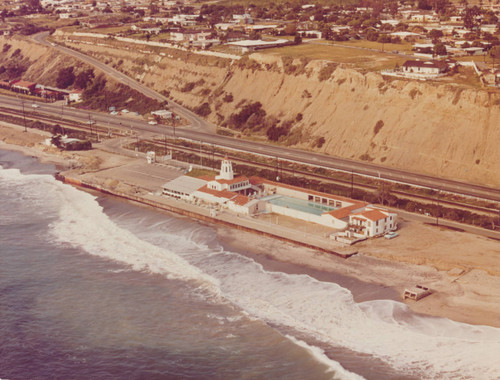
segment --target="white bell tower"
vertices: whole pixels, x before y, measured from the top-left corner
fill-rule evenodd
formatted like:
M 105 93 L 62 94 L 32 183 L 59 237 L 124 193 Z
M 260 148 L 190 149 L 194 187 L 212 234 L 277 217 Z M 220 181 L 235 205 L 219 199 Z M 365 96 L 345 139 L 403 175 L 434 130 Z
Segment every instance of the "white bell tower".
M 232 164 L 227 157 L 225 157 L 221 165 L 220 175 L 216 176 L 216 179 L 230 180 L 234 179 L 234 175 L 232 167 Z

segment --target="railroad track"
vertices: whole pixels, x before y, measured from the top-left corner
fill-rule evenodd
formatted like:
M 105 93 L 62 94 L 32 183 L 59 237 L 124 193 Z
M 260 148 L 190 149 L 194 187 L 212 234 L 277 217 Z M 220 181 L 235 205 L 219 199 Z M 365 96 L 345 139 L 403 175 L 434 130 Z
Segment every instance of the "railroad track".
M 0 107 L 0 114 L 8 115 L 21 118 L 26 118 L 26 120 L 35 121 L 41 121 L 49 123 L 55 123 L 60 125 L 65 128 L 77 130 L 88 133 L 95 134 L 100 134 L 105 135 L 109 132 L 110 128 L 106 127 L 106 128 L 95 125 L 94 126 L 74 120 L 61 118 L 56 118 L 32 112 L 24 112 L 4 107 Z M 121 130 L 117 128 L 111 128 L 113 131 L 113 133 L 124 134 Z
M 169 141 L 167 144 L 170 149 L 201 155 L 206 158 L 223 158 L 226 156 L 234 162 L 245 164 L 275 171 L 281 173 L 285 173 L 295 175 L 299 175 L 311 179 L 315 179 L 330 183 L 342 185 L 349 188 L 352 187 L 372 192 L 378 189 L 379 185 L 356 182 L 354 180 L 355 174 L 351 180 L 347 180 L 310 172 L 287 167 L 282 165 L 278 166 L 245 159 L 228 152 L 223 153 L 184 146 Z M 392 194 L 408 199 L 428 203 L 438 203 L 442 206 L 448 206 L 482 214 L 490 216 L 498 216 L 500 212 L 499 209 L 468 204 L 463 202 L 453 201 L 442 198 L 427 196 L 399 190 L 391 189 Z M 164 140 L 159 140 L 148 139 L 141 141 L 153 144 L 159 147 L 164 147 L 165 143 Z M 280 160 L 280 162 L 288 162 L 285 160 Z

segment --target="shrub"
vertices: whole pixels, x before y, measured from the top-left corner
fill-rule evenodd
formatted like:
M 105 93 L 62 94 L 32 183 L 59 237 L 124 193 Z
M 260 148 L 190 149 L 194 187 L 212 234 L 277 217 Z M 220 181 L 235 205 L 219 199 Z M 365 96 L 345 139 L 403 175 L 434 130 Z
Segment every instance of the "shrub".
M 320 82 L 323 81 L 328 80 L 331 76 L 335 69 L 335 64 L 329 63 L 327 64 L 321 68 L 320 72 L 319 70 L 318 78 Z
M 313 143 L 312 147 L 315 148 L 321 148 L 324 144 L 326 142 L 324 137 L 322 136 L 318 137 L 317 137 Z
M 208 103 L 206 102 L 199 106 L 194 108 L 194 112 L 199 115 L 203 117 L 209 116 L 212 111 Z
M 73 71 L 73 67 L 68 67 L 60 70 L 58 76 L 56 80 L 56 83 L 57 87 L 64 89 L 70 86 L 74 83 L 75 79 L 75 75 Z
M 229 93 L 225 95 L 223 99 L 224 102 L 229 103 L 233 102 L 234 99 L 232 94 Z
M 194 82 L 188 82 L 182 87 L 180 91 L 183 92 L 189 92 L 193 90 L 196 85 L 196 83 Z
M 268 129 L 266 133 L 267 137 L 272 141 L 277 141 L 282 137 L 287 136 L 291 129 L 292 125 L 291 121 L 284 121 L 281 126 L 277 126 L 275 125 Z
M 94 77 L 94 73 L 93 69 L 89 69 L 79 73 L 75 78 L 74 83 L 77 87 L 81 89 L 85 89 L 92 81 Z
M 375 135 L 381 130 L 384 125 L 384 122 L 382 120 L 378 120 L 374 128 L 374 135 Z
M 242 108 L 240 112 L 232 114 L 229 119 L 229 125 L 237 129 L 243 129 L 243 128 L 250 117 L 254 114 L 258 114 L 259 117 L 263 118 L 267 113 L 262 109 L 262 105 L 259 101 L 254 103 L 251 103 L 246 105 Z
M 9 52 L 8 51 L 11 47 L 11 45 L 9 44 L 4 44 L 2 50 L 3 53 Z

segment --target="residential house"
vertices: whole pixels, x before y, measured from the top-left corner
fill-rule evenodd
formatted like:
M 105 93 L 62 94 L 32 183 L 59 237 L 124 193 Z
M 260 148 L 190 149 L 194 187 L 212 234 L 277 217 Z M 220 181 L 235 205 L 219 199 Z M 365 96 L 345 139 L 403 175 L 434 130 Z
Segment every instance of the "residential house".
M 372 237 L 382 235 L 397 228 L 397 214 L 388 211 L 384 209 L 373 207 L 366 207 L 364 210 L 358 213 L 353 213 L 349 215 L 349 229 L 354 232 L 355 235 L 366 237 Z
M 249 52 L 262 49 L 279 47 L 282 46 L 286 46 L 292 44 L 293 42 L 283 39 L 279 39 L 277 40 L 264 41 L 262 40 L 246 40 L 230 42 L 226 44 L 233 48 L 238 50 L 243 53 Z
M 11 82 L 11 89 L 15 92 L 26 94 L 30 94 L 34 93 L 36 85 L 36 84 L 37 83 L 20 80 L 16 80 L 16 81 Z
M 447 63 L 442 61 L 430 60 L 426 61 L 414 60 L 407 60 L 402 66 L 402 71 L 405 73 L 418 74 L 429 75 L 433 75 L 437 76 L 437 75 L 445 73 L 447 71 L 448 67 Z

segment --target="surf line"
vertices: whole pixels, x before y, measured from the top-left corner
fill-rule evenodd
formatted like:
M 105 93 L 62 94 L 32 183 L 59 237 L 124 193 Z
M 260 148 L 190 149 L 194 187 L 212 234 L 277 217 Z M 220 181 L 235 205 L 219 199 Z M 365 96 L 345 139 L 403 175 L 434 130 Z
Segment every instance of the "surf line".
M 319 251 L 337 256 L 346 259 L 358 253 L 357 251 L 341 252 L 335 251 L 331 249 L 296 239 L 284 236 L 278 234 L 225 220 L 208 215 L 203 214 L 204 208 L 197 211 L 181 207 L 177 207 L 166 203 L 162 203 L 151 199 L 130 194 L 120 192 L 95 184 L 79 179 L 66 176 L 60 173 L 56 173 L 55 178 L 61 182 L 86 189 L 97 191 L 104 194 L 113 196 L 137 203 L 188 217 L 205 222 L 217 224 L 235 229 L 253 233 L 258 235 L 270 237 L 279 240 Z

